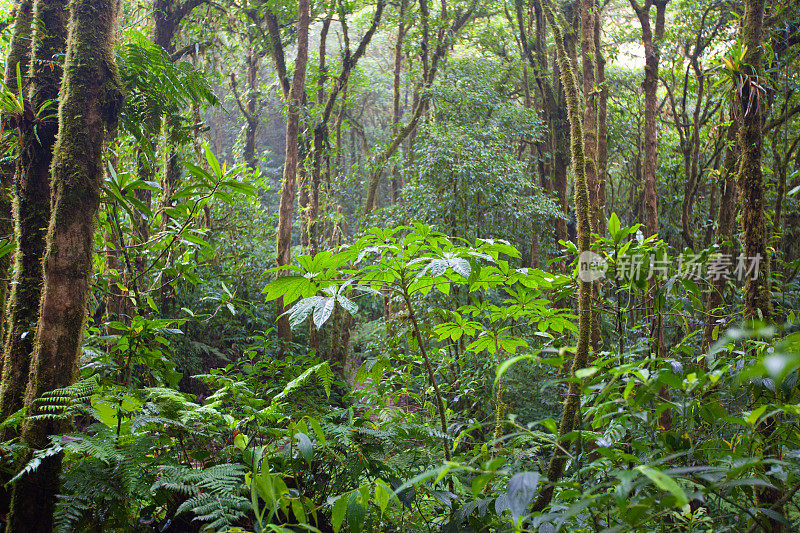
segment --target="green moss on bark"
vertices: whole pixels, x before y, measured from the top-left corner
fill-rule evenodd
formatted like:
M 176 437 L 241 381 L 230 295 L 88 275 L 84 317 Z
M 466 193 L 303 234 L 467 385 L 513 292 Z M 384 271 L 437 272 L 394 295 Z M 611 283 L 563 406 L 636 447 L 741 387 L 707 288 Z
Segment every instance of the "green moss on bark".
M 764 181 L 761 166 L 763 137 L 762 126 L 767 107 L 767 93 L 761 88 L 763 19 L 765 0 L 744 0 L 745 12 L 742 21 L 742 41 L 745 53 L 741 63 L 745 65 L 744 82 L 734 93 L 740 123 L 739 144 L 741 151 L 739 170 L 737 178 L 741 197 L 742 209 L 741 221 L 744 238 L 744 255 L 751 258 L 760 257 L 762 269 L 758 276 L 745 280 L 745 316 L 750 319 L 770 322 L 772 313 L 769 290 L 767 243 L 765 214 Z M 778 423 L 776 415 L 772 415 L 759 422 L 755 428 L 760 437 L 763 459 L 776 459 L 780 457 L 780 445 L 773 443 L 773 435 Z M 755 493 L 758 506 L 779 513 L 783 513 L 783 491 L 780 487 L 780 480 L 774 478 L 769 480 L 778 488 L 766 487 L 757 487 Z M 764 520 L 769 522 L 769 530 L 774 533 L 785 532 L 784 524 L 771 516 L 764 516 Z
M 44 261 L 45 283 L 41 299 L 41 312 L 35 339 L 30 381 L 24 403 L 30 414 L 35 412 L 35 400 L 45 392 L 71 384 L 75 380 L 85 318 L 92 262 L 93 223 L 99 204 L 103 170 L 103 142 L 106 130 L 115 123 L 121 102 L 121 86 L 114 56 L 115 27 L 119 3 L 115 0 L 73 0 L 58 117 L 59 133 L 54 150 L 52 173 L 53 200 Z M 8 532 L 30 531 L 43 532 L 52 530 L 52 514 L 58 489 L 59 457 L 50 457 L 36 471 L 22 478 L 15 484 Z M 46 446 L 50 436 L 64 430 L 64 420 L 33 420 L 29 418 L 23 423 L 22 440 L 33 448 Z
M 14 182 L 13 209 L 16 247 L 12 282 L 7 315 L 7 337 L 4 347 L 2 381 L 0 389 L 0 412 L 4 417 L 12 414 L 22 407 L 28 377 L 43 280 L 41 259 L 44 255 L 46 232 L 50 217 L 50 167 L 58 126 L 55 117 L 39 121 L 23 134 L 23 148 Z M 28 97 L 34 110 L 39 109 L 47 102 L 57 100 L 61 81 L 62 65 L 52 60 L 65 52 L 67 33 L 67 0 L 35 0 L 34 17 L 38 22 L 34 27 L 32 57 L 29 72 L 31 82 Z M 14 436 L 13 429 L 7 428 L 2 435 L 3 440 Z
M 576 211 L 578 248 L 582 252 L 590 249 L 590 203 L 586 175 L 586 161 L 584 153 L 583 125 L 580 113 L 580 101 L 575 72 L 563 42 L 561 26 L 556 20 L 549 2 L 545 2 L 545 11 L 553 32 L 560 72 L 565 93 L 570 124 L 570 137 L 572 161 L 575 181 L 574 186 Z M 578 306 L 579 322 L 578 340 L 571 371 L 572 375 L 587 364 L 592 320 L 591 304 L 592 300 L 592 283 L 580 281 Z M 547 471 L 547 482 L 541 491 L 533 507 L 534 511 L 541 511 L 549 504 L 552 498 L 555 484 L 562 475 L 566 464 L 566 457 L 562 451 L 562 447 L 569 447 L 568 443 L 563 443 L 554 449 Z M 565 399 L 559 433 L 559 438 L 563 437 L 574 429 L 576 417 L 580 406 L 581 391 L 579 383 L 571 382 Z
M 12 87 L 16 86 L 16 66 L 19 65 L 22 75 L 27 74 L 31 47 L 31 25 L 33 5 L 33 0 L 22 0 L 17 6 L 14 17 L 14 24 L 11 37 L 4 76 L 4 85 Z M 12 160 L 7 160 L 0 163 L 0 238 L 9 240 L 13 238 L 12 193 L 13 181 L 19 162 Z M 7 255 L 0 259 L 0 310 L 4 314 L 0 323 L 0 345 L 4 342 L 6 337 L 7 303 L 10 289 L 8 281 L 10 274 L 11 257 Z M 2 358 L 0 358 L 0 373 L 2 370 Z

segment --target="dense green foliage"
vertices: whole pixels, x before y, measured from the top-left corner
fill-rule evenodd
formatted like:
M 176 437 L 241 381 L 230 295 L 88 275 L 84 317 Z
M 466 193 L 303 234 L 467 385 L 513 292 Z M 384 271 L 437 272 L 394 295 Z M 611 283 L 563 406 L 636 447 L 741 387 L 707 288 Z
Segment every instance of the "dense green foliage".
M 105 175 L 94 232 L 91 282 L 76 382 L 28 399 L 23 410 L 0 414 L 0 481 L 8 491 L 56 457 L 60 462 L 55 531 L 410 531 L 653 531 L 793 531 L 800 528 L 800 247 L 800 97 L 798 71 L 800 8 L 778 1 L 765 3 L 761 66 L 749 64 L 740 26 L 759 0 L 626 2 L 474 1 L 312 2 L 309 57 L 297 138 L 284 135 L 301 17 L 292 1 L 121 1 L 115 48 L 124 100 L 103 147 Z M 3 198 L 16 196 L 22 152 L 60 102 L 31 106 L 32 68 L 10 64 L 0 91 Z M 656 181 L 647 182 L 642 26 L 633 12 L 666 5 L 665 34 L 655 39 L 659 64 Z M 761 182 L 737 171 L 746 151 L 737 128 L 762 112 Z M 556 56 L 573 63 L 579 93 L 583 61 L 593 61 L 597 91 L 578 95 L 570 112 Z M 13 11 L 33 8 L 25 1 L 2 6 L 1 43 L 9 62 L 19 57 L 11 35 L 25 28 Z M 278 205 L 292 204 L 291 264 L 276 266 Z M 582 161 L 585 106 L 607 109 L 595 131 L 592 164 Z M 63 423 L 43 447 L 26 439 L 23 427 L 42 421 Z M 3 341 L 6 345 L 14 262 L 2 279 Z M 289 143 L 297 146 L 296 197 L 282 170 Z M 646 229 L 648 184 L 658 193 L 658 235 Z M 12 258 L 21 238 L 0 223 L 0 257 Z M 601 18 L 593 35 L 581 34 L 581 8 L 588 6 Z M 762 233 L 742 227 L 761 193 Z M 756 278 L 765 288 L 766 308 L 750 305 Z M 580 333 L 591 339 L 587 362 L 575 357 Z M 767 257 L 744 257 L 756 233 Z M 548 480 L 548 466 L 563 459 L 563 474 Z M 290 337 L 278 335 L 280 319 L 289 319 Z M 0 493 L 0 514 L 5 518 L 10 496 Z M 574 233 L 591 216 L 591 235 Z M 588 252 L 597 270 L 586 280 Z M 589 36 L 597 50 L 582 57 Z

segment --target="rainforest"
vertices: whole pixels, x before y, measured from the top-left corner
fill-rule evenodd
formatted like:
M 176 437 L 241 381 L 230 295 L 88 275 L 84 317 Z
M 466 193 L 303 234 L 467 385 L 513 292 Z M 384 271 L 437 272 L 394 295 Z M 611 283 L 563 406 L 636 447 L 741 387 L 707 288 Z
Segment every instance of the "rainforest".
M 0 526 L 7 533 L 94 532 L 175 533 L 741 532 L 788 533 L 800 529 L 800 4 L 792 0 L 0 0 Z

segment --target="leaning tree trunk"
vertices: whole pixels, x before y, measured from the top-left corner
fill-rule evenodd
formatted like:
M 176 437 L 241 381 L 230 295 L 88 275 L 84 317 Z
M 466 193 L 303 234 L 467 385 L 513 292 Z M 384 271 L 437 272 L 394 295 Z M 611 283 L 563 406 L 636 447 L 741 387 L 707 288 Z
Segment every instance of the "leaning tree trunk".
M 4 84 L 8 87 L 16 87 L 16 69 L 18 65 L 22 75 L 27 74 L 31 48 L 31 25 L 33 5 L 33 0 L 22 0 L 17 6 L 15 11 L 14 24 L 11 37 L 4 76 Z M 13 237 L 12 206 L 10 201 L 14 178 L 17 167 L 17 162 L 13 160 L 5 160 L 0 165 L 0 238 L 10 241 Z M 0 321 L 0 347 L 5 340 L 6 304 L 9 288 L 8 278 L 11 256 L 8 254 L 0 259 L 0 311 L 3 315 Z M 0 365 L 2 365 L 2 358 L 0 358 Z
M 745 0 L 745 12 L 742 21 L 742 42 L 745 53 L 742 59 L 743 71 L 743 82 L 740 89 L 734 89 L 735 108 L 741 123 L 739 134 L 739 144 L 741 152 L 738 180 L 742 206 L 741 222 L 743 234 L 744 256 L 754 261 L 767 262 L 764 181 L 761 166 L 763 135 L 762 129 L 767 107 L 767 93 L 762 87 L 762 37 L 765 0 Z M 744 286 L 745 314 L 746 319 L 768 322 L 772 319 L 768 279 L 764 269 L 755 276 L 748 276 Z M 764 459 L 778 459 L 781 445 L 772 441 L 778 424 L 777 415 L 771 415 L 761 420 L 755 427 L 762 441 Z M 775 487 L 755 487 L 757 506 L 782 514 L 783 490 Z M 771 515 L 761 517 L 769 523 L 769 531 L 779 533 L 785 531 L 784 524 Z M 772 482 L 779 485 L 779 481 L 773 477 Z
M 15 265 L 8 310 L 7 335 L 3 356 L 2 385 L 0 389 L 0 412 L 5 418 L 22 408 L 28 378 L 36 324 L 38 320 L 42 280 L 41 258 L 44 254 L 47 227 L 50 217 L 50 167 L 58 126 L 57 119 L 48 118 L 24 132 L 19 168 L 15 178 L 13 203 L 16 250 L 14 257 Z M 48 101 L 57 100 L 61 81 L 62 65 L 52 60 L 65 52 L 67 27 L 67 0 L 35 0 L 34 18 L 39 22 L 33 26 L 33 44 L 30 68 L 30 104 L 35 111 Z M 14 429 L 6 428 L 0 437 L 4 440 L 15 435 Z
M 98 210 L 103 176 L 103 143 L 106 131 L 116 122 L 122 97 L 119 75 L 115 61 L 115 32 L 120 0 L 73 0 L 58 116 L 59 135 L 54 150 L 52 172 L 53 201 L 44 262 L 45 282 L 41 299 L 41 312 L 35 339 L 31 374 L 25 404 L 29 414 L 35 414 L 34 401 L 46 392 L 72 384 L 76 376 L 89 291 L 92 265 L 94 218 Z M 45 458 L 35 471 L 22 477 L 15 485 L 7 532 L 48 532 L 52 530 L 53 510 L 58 489 L 61 455 Z M 63 431 L 68 425 L 64 420 L 27 418 L 23 423 L 22 440 L 35 450 L 48 446 L 49 436 Z
M 583 128 L 580 112 L 579 94 L 575 73 L 563 42 L 561 26 L 555 19 L 551 6 L 548 1 L 544 8 L 553 32 L 561 75 L 566 96 L 570 129 L 571 152 L 574 171 L 574 187 L 576 211 L 578 248 L 582 252 L 590 249 L 590 202 L 585 167 Z M 581 384 L 573 380 L 569 385 L 559 430 L 559 443 L 553 451 L 547 470 L 547 482 L 533 506 L 534 511 L 541 511 L 552 501 L 555 485 L 563 474 L 567 458 L 562 450 L 568 450 L 569 442 L 560 442 L 563 437 L 573 431 L 581 399 Z M 592 299 L 592 282 L 580 280 L 578 309 L 579 319 L 578 338 L 571 371 L 573 378 L 576 371 L 586 366 L 588 358 L 592 315 L 591 303 Z
M 309 0 L 299 0 L 299 14 L 297 36 L 297 54 L 295 62 L 295 69 L 288 98 L 288 105 L 285 147 L 285 159 L 281 192 L 277 237 L 277 267 L 291 264 L 291 232 L 297 184 L 300 106 L 305 90 L 305 80 L 308 57 L 309 9 Z M 284 344 L 284 350 L 291 340 L 291 329 L 287 315 L 282 315 L 285 310 L 283 299 L 277 299 L 278 333 Z

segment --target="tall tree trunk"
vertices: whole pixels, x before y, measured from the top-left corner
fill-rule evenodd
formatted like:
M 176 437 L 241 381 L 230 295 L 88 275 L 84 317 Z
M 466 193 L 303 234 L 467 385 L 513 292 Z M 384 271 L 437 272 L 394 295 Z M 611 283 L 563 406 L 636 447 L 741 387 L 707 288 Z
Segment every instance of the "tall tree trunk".
M 307 226 L 309 246 L 311 253 L 316 253 L 320 242 L 321 229 L 318 224 L 318 220 L 320 213 L 320 188 L 323 170 L 323 159 L 329 159 L 328 132 L 328 121 L 330 113 L 327 118 L 323 116 L 323 121 L 316 125 L 313 131 L 313 146 L 311 176 L 311 181 L 309 191 L 309 203 L 307 211 Z M 319 54 L 319 75 L 317 86 L 316 105 L 325 107 L 325 84 L 328 78 L 327 73 L 327 37 L 332 19 L 332 11 L 324 20 L 320 33 Z M 318 343 L 317 332 L 312 323 L 312 338 L 315 348 Z
M 657 163 L 658 157 L 657 134 L 657 117 L 658 111 L 657 92 L 659 75 L 660 47 L 665 31 L 665 11 L 668 0 L 645 0 L 644 5 L 639 5 L 637 0 L 629 0 L 640 22 L 645 55 L 645 70 L 642 85 L 644 96 L 644 192 L 645 232 L 646 236 L 658 235 L 660 230 L 659 225 L 657 187 Z M 656 301 L 653 295 L 656 289 L 655 285 L 647 295 L 645 307 L 651 312 L 651 326 L 652 351 L 657 358 L 665 352 L 664 335 L 661 313 L 656 307 Z M 671 428 L 671 410 L 663 410 L 659 424 L 665 429 Z M 651 7 L 654 3 L 656 8 L 655 32 L 652 28 L 650 18 Z M 668 399 L 668 389 L 662 388 L 661 395 L 664 400 Z
M 742 149 L 737 179 L 741 196 L 742 210 L 741 220 L 744 245 L 744 256 L 751 260 L 760 261 L 762 266 L 767 263 L 764 182 L 761 166 L 763 137 L 762 129 L 767 107 L 767 95 L 761 86 L 763 48 L 762 43 L 764 0 L 744 0 L 745 11 L 742 21 L 742 42 L 745 52 L 742 60 L 744 79 L 741 89 L 734 91 L 735 106 L 741 125 L 739 133 L 739 145 Z M 748 319 L 769 322 L 772 315 L 768 282 L 768 277 L 763 267 L 757 276 L 747 276 L 744 289 L 745 315 Z M 779 459 L 781 445 L 771 442 L 778 423 L 777 415 L 771 415 L 757 423 L 756 429 L 762 441 L 764 459 Z M 783 507 L 780 503 L 784 492 L 779 488 L 755 487 L 757 507 L 767 508 L 782 514 Z M 772 533 L 785 531 L 783 523 L 770 516 L 763 516 L 762 519 L 769 522 L 769 529 Z M 780 484 L 779 480 L 772 478 L 771 483 Z
M 33 5 L 33 0 L 21 0 L 16 7 L 13 27 L 4 74 L 4 84 L 8 87 L 16 87 L 16 70 L 18 65 L 22 76 L 27 75 L 31 49 L 31 25 Z M 0 163 L 0 238 L 10 242 L 14 237 L 12 206 L 11 200 L 15 174 L 17 169 L 17 161 L 8 159 Z M 6 339 L 7 305 L 9 289 L 10 265 L 11 254 L 7 254 L 0 259 L 0 312 L 3 316 L 0 320 L 0 347 Z M 2 358 L 0 358 L 0 373 L 2 370 Z
M 392 130 L 395 134 L 399 130 L 401 117 L 400 113 L 401 103 L 401 76 L 403 57 L 403 44 L 405 35 L 407 30 L 405 22 L 405 18 L 408 4 L 408 0 L 400 0 L 399 20 L 395 45 L 393 69 L 393 94 L 392 117 Z M 402 177 L 398 166 L 394 166 L 392 174 L 392 196 L 391 200 L 393 205 L 399 201 L 401 192 L 403 187 Z
M 516 17 L 522 51 L 527 58 L 532 70 L 541 99 L 550 134 L 548 141 L 552 155 L 550 167 L 552 189 L 555 193 L 557 205 L 563 216 L 554 219 L 556 242 L 567 239 L 566 216 L 568 211 L 567 204 L 567 174 L 569 163 L 569 136 L 566 106 L 557 59 L 553 58 L 553 83 L 547 77 L 546 28 L 546 18 L 543 13 L 541 1 L 537 0 L 533 5 L 533 13 L 536 23 L 536 32 L 533 47 L 529 46 L 523 16 L 523 2 L 515 1 Z
M 106 133 L 116 122 L 122 98 L 121 85 L 115 59 L 116 20 L 119 9 L 119 0 L 73 0 L 58 117 L 59 136 L 54 149 L 52 168 L 53 201 L 44 262 L 45 283 L 41 300 L 41 311 L 34 346 L 31 376 L 25 402 L 29 414 L 35 414 L 35 400 L 46 392 L 72 384 L 75 380 L 85 319 L 92 264 L 94 220 L 98 208 L 103 175 L 103 142 Z M 23 476 L 15 485 L 7 532 L 51 532 L 55 497 L 58 491 L 61 455 L 46 457 L 35 471 Z M 57 434 L 69 425 L 63 420 L 26 418 L 23 425 L 22 441 L 37 450 L 47 446 L 50 435 Z
M 716 223 L 716 229 L 715 242 L 721 246 L 720 251 L 723 257 L 730 256 L 733 252 L 733 246 L 724 243 L 733 242 L 736 216 L 735 196 L 736 192 L 736 167 L 738 160 L 737 140 L 739 128 L 739 123 L 735 113 L 731 113 L 731 122 L 727 129 L 726 136 L 726 145 L 719 183 L 719 205 Z M 704 347 L 709 347 L 713 339 L 714 328 L 719 325 L 721 330 L 723 325 L 719 323 L 725 316 L 720 307 L 724 301 L 724 294 L 726 279 L 721 276 L 717 279 L 711 279 L 706 303 L 707 317 L 704 330 Z
M 574 70 L 570 63 L 570 58 L 562 38 L 561 25 L 556 21 L 549 2 L 544 7 L 553 32 L 561 75 L 566 95 L 570 128 L 571 150 L 575 181 L 574 185 L 577 223 L 577 233 L 578 247 L 581 252 L 590 250 L 590 201 L 585 169 L 584 142 L 583 126 L 581 121 L 579 92 Z M 559 430 L 559 444 L 554 449 L 547 470 L 547 483 L 542 489 L 533 505 L 534 512 L 541 511 L 551 502 L 555 485 L 563 474 L 567 459 L 561 448 L 569 448 L 569 442 L 561 440 L 564 436 L 573 431 L 581 400 L 581 387 L 579 382 L 573 381 L 569 385 Z M 577 344 L 572 366 L 571 374 L 586 366 L 588 358 L 592 315 L 591 311 L 592 283 L 580 280 L 578 309 L 579 323 Z
M 599 211 L 599 185 L 596 166 L 597 154 L 597 123 L 598 93 L 595 86 L 596 77 L 595 20 L 596 15 L 594 0 L 581 0 L 581 22 L 580 35 L 583 91 L 584 99 L 583 131 L 584 153 L 584 161 L 587 185 L 589 190 L 591 231 L 596 232 L 598 227 Z
M 42 284 L 42 270 L 41 259 L 44 254 L 47 226 L 50 219 L 50 168 L 59 122 L 54 118 L 48 118 L 24 133 L 19 170 L 15 178 L 13 203 L 16 248 L 14 274 L 9 302 L 7 332 L 0 395 L 0 412 L 5 416 L 11 415 L 22 407 L 30 366 Z M 29 96 L 31 107 L 37 111 L 45 102 L 58 100 L 63 66 L 52 59 L 64 53 L 67 35 L 67 0 L 35 0 L 34 18 L 39 22 L 33 26 L 33 45 L 29 76 L 31 80 Z M 5 439 L 11 436 L 11 429 L 6 429 L 1 436 Z
M 260 64 L 260 56 L 256 54 L 255 48 L 252 42 L 248 41 L 249 50 L 246 59 L 245 75 L 246 79 L 246 93 L 241 95 L 238 90 L 238 85 L 235 72 L 230 72 L 230 84 L 236 102 L 245 120 L 245 126 L 244 130 L 245 138 L 242 156 L 246 165 L 251 172 L 255 172 L 258 164 L 255 147 L 256 135 L 259 124 L 258 115 L 258 101 L 260 94 L 258 90 L 258 76 Z
M 248 113 L 247 118 L 247 128 L 245 138 L 245 144 L 243 152 L 244 159 L 249 169 L 253 172 L 257 169 L 257 161 L 255 153 L 255 141 L 258 124 L 257 109 L 259 93 L 257 84 L 260 59 L 255 53 L 251 52 L 248 56 L 247 61 L 247 88 L 248 92 L 246 102 L 246 106 Z
M 646 0 L 644 5 L 639 5 L 637 0 L 629 0 L 641 24 L 645 58 L 645 71 L 642 86 L 644 93 L 644 186 L 645 224 L 646 236 L 657 235 L 659 231 L 657 190 L 657 159 L 658 155 L 657 136 L 657 116 L 658 110 L 657 95 L 660 55 L 660 44 L 664 37 L 665 25 L 665 11 L 668 0 Z M 651 8 L 654 3 L 656 8 L 655 33 L 653 31 L 650 19 Z
M 580 31 L 582 75 L 584 102 L 583 129 L 584 155 L 584 165 L 586 181 L 589 194 L 590 217 L 590 232 L 596 233 L 598 231 L 600 215 L 599 196 L 599 184 L 596 165 L 598 140 L 597 139 L 597 113 L 599 93 L 596 89 L 596 59 L 595 36 L 596 16 L 594 0 L 581 0 L 581 24 Z M 600 340 L 599 315 L 592 304 L 591 321 L 591 345 L 594 350 L 599 349 Z M 593 301 L 599 297 L 597 284 L 593 284 Z
M 305 81 L 308 56 L 309 0 L 299 0 L 299 15 L 297 31 L 297 53 L 294 72 L 288 98 L 285 150 L 285 159 L 281 192 L 277 237 L 277 266 L 285 266 L 291 263 L 291 231 L 296 195 L 296 186 L 297 182 L 300 106 L 305 90 Z M 287 315 L 278 317 L 278 333 L 285 346 L 291 341 L 291 329 Z M 280 316 L 286 310 L 280 297 L 277 301 L 277 312 Z
M 607 115 L 608 89 L 606 82 L 605 66 L 606 62 L 601 49 L 601 14 L 598 10 L 595 17 L 595 30 L 594 34 L 597 69 L 597 75 L 596 84 L 599 91 L 598 100 L 597 123 L 597 181 L 598 223 L 597 230 L 600 235 L 606 235 L 606 213 L 605 209 L 608 154 L 608 138 Z

